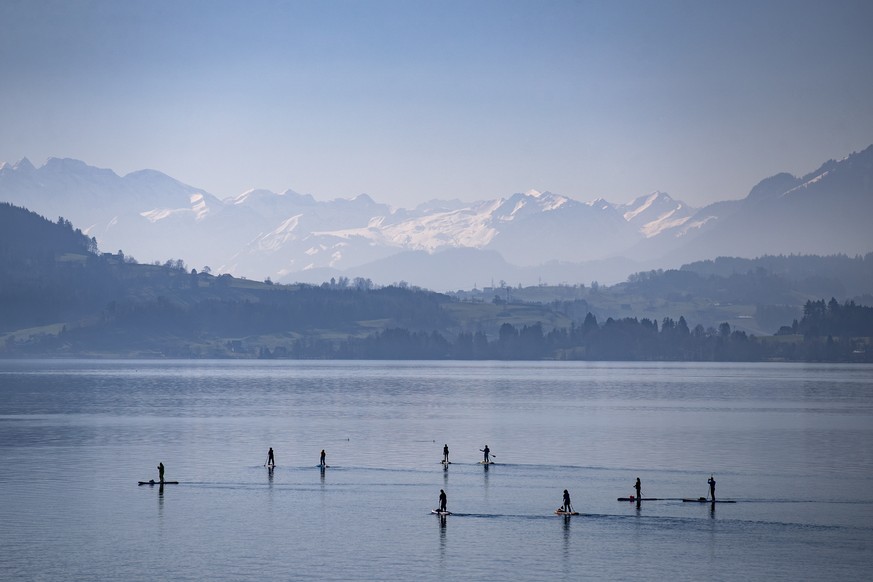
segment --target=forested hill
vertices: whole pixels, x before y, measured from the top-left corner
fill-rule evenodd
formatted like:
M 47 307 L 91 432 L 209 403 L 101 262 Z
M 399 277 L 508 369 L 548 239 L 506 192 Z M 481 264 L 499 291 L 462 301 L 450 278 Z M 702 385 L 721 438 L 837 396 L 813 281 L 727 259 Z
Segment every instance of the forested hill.
M 62 218 L 54 223 L 28 210 L 3 203 L 0 207 L 0 331 L 14 330 L 19 327 L 38 325 L 98 307 L 108 298 L 107 290 L 101 289 L 88 266 L 93 269 L 101 262 L 97 254 L 96 242 L 73 227 L 70 222 Z
M 681 266 L 681 271 L 692 272 L 704 277 L 716 276 L 724 278 L 758 272 L 765 272 L 793 283 L 793 287 L 799 289 L 808 289 L 823 294 L 852 297 L 871 293 L 873 289 L 873 252 L 862 256 L 832 255 L 827 256 L 807 255 L 767 255 L 752 259 L 729 257 L 721 257 L 711 260 L 694 262 Z
M 0 267 L 10 268 L 14 262 L 19 264 L 39 260 L 48 256 L 58 256 L 67 253 L 92 254 L 98 252 L 95 239 L 87 237 L 78 229 L 73 230 L 73 225 L 62 217 L 54 224 L 41 216 L 24 208 L 17 207 L 8 203 L 0 203 L 0 263 Z
M 375 289 L 368 280 L 345 281 L 321 286 L 283 286 L 188 270 L 182 260 L 169 260 L 162 264 L 142 265 L 121 254 L 99 253 L 94 242 L 63 219 L 54 223 L 24 209 L 0 204 L 0 335 L 5 353 L 144 355 L 226 355 L 240 344 L 235 338 L 274 334 L 293 339 L 309 335 L 362 336 L 384 327 L 397 326 L 412 329 L 444 330 L 454 323 L 441 306 L 451 300 L 436 293 L 396 287 Z

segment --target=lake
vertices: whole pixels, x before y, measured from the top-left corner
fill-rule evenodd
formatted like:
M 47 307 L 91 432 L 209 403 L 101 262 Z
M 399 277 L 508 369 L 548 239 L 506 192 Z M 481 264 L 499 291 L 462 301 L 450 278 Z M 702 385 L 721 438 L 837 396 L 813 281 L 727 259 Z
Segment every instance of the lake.
M 0 362 L 0 580 L 444 580 L 713 579 L 868 580 L 873 557 L 873 367 L 859 365 L 500 362 L 129 361 L 33 360 Z M 710 474 L 717 480 L 716 497 L 737 503 L 684 503 L 680 499 L 707 496 Z M 139 480 L 156 479 L 159 461 L 177 485 L 137 486 Z M 615 500 L 630 495 L 639 476 L 644 496 L 664 499 L 636 504 Z M 567 488 L 579 516 L 555 516 Z M 441 488 L 447 493 L 450 517 L 432 515 Z M 275 450 L 277 467 L 270 472 L 264 465 L 269 446 Z M 496 464 L 478 464 L 487 443 Z M 451 465 L 441 465 L 443 444 L 449 444 Z M 330 468 L 316 467 L 323 448 Z

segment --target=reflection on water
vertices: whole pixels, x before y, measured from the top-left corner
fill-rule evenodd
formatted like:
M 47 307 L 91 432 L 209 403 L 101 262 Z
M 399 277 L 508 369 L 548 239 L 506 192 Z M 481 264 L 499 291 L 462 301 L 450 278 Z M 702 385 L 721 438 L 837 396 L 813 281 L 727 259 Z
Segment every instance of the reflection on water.
M 570 529 L 572 518 L 573 516 L 565 515 L 560 517 L 563 521 L 563 552 L 565 561 L 569 561 L 570 557 Z
M 665 578 L 693 580 L 712 576 L 857 579 L 873 565 L 873 496 L 866 485 L 873 470 L 873 368 L 860 366 L 574 363 L 475 363 L 2 361 L 0 369 L 0 477 L 5 502 L 0 506 L 0 579 L 144 579 L 160 563 L 162 576 L 179 579 L 497 579 L 506 580 L 603 578 L 626 579 L 651 571 Z M 429 521 L 435 491 L 442 488 L 451 496 L 453 537 L 448 543 L 446 516 L 437 516 L 438 537 L 435 541 Z M 718 478 L 719 495 L 741 501 L 730 505 L 683 503 L 678 499 L 700 496 L 711 472 Z M 615 502 L 637 474 L 645 481 L 647 494 L 666 500 L 641 503 Z M 137 487 L 160 458 L 179 486 Z M 554 493 L 569 488 L 580 517 L 555 517 Z M 337 464 L 314 472 L 312 454 L 327 443 Z M 499 466 L 479 465 L 484 441 L 500 452 Z M 281 452 L 282 466 L 261 471 L 267 445 Z M 452 466 L 436 464 L 443 442 L 452 442 Z

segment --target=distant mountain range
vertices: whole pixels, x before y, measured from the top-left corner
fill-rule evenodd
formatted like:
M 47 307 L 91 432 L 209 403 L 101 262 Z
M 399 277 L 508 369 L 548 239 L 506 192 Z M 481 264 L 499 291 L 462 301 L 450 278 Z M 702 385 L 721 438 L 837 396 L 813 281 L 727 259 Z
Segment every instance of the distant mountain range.
M 873 145 L 840 161 L 829 161 L 802 178 L 783 173 L 763 180 L 743 199 L 719 202 L 697 210 L 661 191 L 642 196 L 627 204 L 614 204 L 601 199 L 585 203 L 551 192 L 528 191 L 501 198 L 469 203 L 456 200 L 435 200 L 411 209 L 394 209 L 363 194 L 351 200 L 318 201 L 308 194 L 254 190 L 224 200 L 151 169 L 122 176 L 75 160 L 53 158 L 37 169 L 27 159 L 0 166 L 0 199 L 32 210 L 53 219 L 62 216 L 96 240 L 103 251 L 121 250 L 143 262 L 181 258 L 191 267 L 259 279 L 269 277 L 278 282 L 322 282 L 334 277 L 365 277 L 382 284 L 402 281 L 437 290 L 467 289 L 502 281 L 514 284 L 616 282 L 633 272 L 721 256 L 752 257 L 768 254 L 855 254 L 873 251 Z

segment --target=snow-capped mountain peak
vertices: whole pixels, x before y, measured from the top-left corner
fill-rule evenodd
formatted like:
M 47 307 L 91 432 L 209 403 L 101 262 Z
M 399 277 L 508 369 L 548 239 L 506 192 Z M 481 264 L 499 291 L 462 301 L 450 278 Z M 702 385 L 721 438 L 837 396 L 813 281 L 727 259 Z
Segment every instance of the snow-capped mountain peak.
M 831 172 L 827 170 L 823 172 L 790 189 L 781 194 L 780 197 L 786 197 L 790 196 L 794 193 L 807 188 L 814 184 L 819 182 L 827 176 Z
M 27 157 L 23 157 L 17 162 L 10 167 L 14 170 L 20 172 L 31 172 L 36 169 Z
M 602 198 L 597 198 L 585 204 L 595 209 L 601 210 L 614 209 L 615 206 Z
M 654 204 L 660 200 L 669 199 L 669 196 L 660 192 L 656 191 L 647 196 L 638 198 L 629 204 L 633 208 L 623 213 L 623 217 L 628 221 L 632 221 L 635 217 L 649 209 Z
M 635 226 L 644 237 L 651 238 L 667 231 L 682 227 L 694 214 L 696 210 L 682 203 L 671 198 L 667 193 L 656 191 L 647 195 L 641 196 L 626 204 L 616 206 L 616 210 L 622 213 L 623 218 L 629 223 Z
M 229 203 L 235 205 L 250 203 L 254 201 L 258 198 L 272 198 L 278 195 L 268 190 L 260 189 L 250 189 L 234 197 L 225 200 Z
M 0 199 L 52 217 L 62 216 L 88 232 L 104 250 L 121 250 L 147 261 L 181 257 L 194 266 L 211 265 L 216 272 L 293 280 L 308 268 L 314 277 L 330 268 L 347 273 L 404 252 L 416 253 L 416 261 L 447 252 L 489 253 L 519 268 L 536 268 L 547 263 L 577 264 L 622 256 L 642 260 L 681 256 L 684 261 L 716 256 L 788 252 L 869 252 L 873 246 L 866 219 L 873 211 L 873 147 L 840 161 L 831 161 L 802 179 L 783 173 L 761 181 L 744 199 L 719 202 L 698 210 L 657 190 L 622 205 L 599 198 L 588 203 L 547 191 L 531 190 L 473 202 L 434 200 L 410 209 L 396 209 L 361 194 L 353 198 L 322 201 L 288 190 L 278 194 L 266 189 L 252 189 L 224 201 L 154 170 L 143 170 L 120 177 L 110 170 L 91 167 L 77 160 L 53 158 L 37 169 L 24 157 L 18 163 L 0 165 Z M 415 282 L 409 261 L 395 279 Z M 449 272 L 443 273 L 449 287 L 459 284 Z

